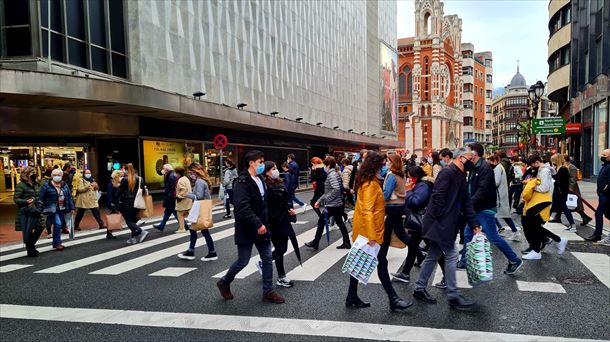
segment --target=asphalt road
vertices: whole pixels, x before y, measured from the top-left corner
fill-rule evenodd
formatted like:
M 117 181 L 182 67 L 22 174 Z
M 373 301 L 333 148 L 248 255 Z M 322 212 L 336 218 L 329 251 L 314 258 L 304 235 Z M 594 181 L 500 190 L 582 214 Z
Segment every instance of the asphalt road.
M 604 270 L 610 257 L 610 248 L 591 244 L 574 235 L 565 254 L 559 257 L 553 246 L 547 247 L 542 261 L 528 261 L 515 276 L 503 275 L 507 260 L 498 250 L 494 250 L 494 281 L 475 288 L 463 288 L 461 292 L 479 302 L 478 312 L 466 313 L 450 310 L 442 290 L 431 288 L 430 293 L 439 299 L 439 304 L 431 305 L 418 302 L 406 313 L 390 313 L 387 298 L 380 284 L 360 285 L 360 297 L 373 304 L 369 309 L 347 309 L 344 304 L 349 278 L 340 271 L 344 258 L 337 258 L 323 237 L 319 252 L 302 246 L 303 268 L 291 252 L 285 259 L 286 270 L 300 272 L 300 277 L 316 279 L 295 281 L 295 287 L 276 289 L 287 299 L 284 305 L 261 303 L 261 279 L 256 271 L 243 279 L 236 279 L 232 285 L 235 300 L 223 301 L 218 293 L 213 276 L 224 272 L 235 259 L 236 253 L 232 232 L 233 224 L 224 224 L 219 211 L 215 216 L 216 227 L 211 230 L 212 235 L 225 237 L 215 241 L 220 260 L 202 263 L 199 259 L 207 253 L 207 246 L 197 247 L 195 261 L 179 260 L 173 252 L 187 248 L 188 236 L 175 235 L 176 223 L 169 225 L 165 232 L 152 231 L 145 243 L 130 247 L 125 244 L 126 234 L 115 240 L 99 239 L 67 247 L 63 252 L 47 251 L 34 259 L 15 257 L 23 249 L 0 249 L 0 335 L 3 341 L 99 341 L 248 340 L 255 341 L 338 340 L 345 335 L 383 339 L 384 327 L 388 327 L 387 339 L 423 340 L 428 339 L 504 339 L 523 340 L 522 335 L 532 335 L 531 339 L 544 336 L 583 339 L 610 340 L 610 274 Z M 297 234 L 312 234 L 317 220 L 316 214 L 311 210 L 298 215 Z M 177 277 L 149 276 L 168 267 L 193 269 Z M 413 284 L 393 283 L 400 296 L 411 299 Z M 335 228 L 331 233 L 330 244 L 340 240 L 340 232 Z M 516 252 L 527 247 L 524 242 L 510 242 Z M 593 228 L 584 226 L 577 234 L 588 237 Z M 363 333 L 349 329 L 348 322 L 356 322 Z M 100 231 L 74 240 L 90 239 L 104 233 Z M 389 333 L 394 328 L 406 329 L 398 337 Z M 337 329 L 321 329 L 329 322 L 339 324 Z M 415 280 L 420 269 L 414 268 L 410 276 Z M 12 265 L 30 265 L 16 271 Z M 537 291 L 523 290 L 527 285 L 536 287 Z M 299 194 L 302 199 L 309 199 L 311 193 Z M 94 309 L 86 312 L 75 310 L 80 308 Z M 395 250 L 394 256 L 407 250 Z M 45 247 L 50 241 L 40 241 Z

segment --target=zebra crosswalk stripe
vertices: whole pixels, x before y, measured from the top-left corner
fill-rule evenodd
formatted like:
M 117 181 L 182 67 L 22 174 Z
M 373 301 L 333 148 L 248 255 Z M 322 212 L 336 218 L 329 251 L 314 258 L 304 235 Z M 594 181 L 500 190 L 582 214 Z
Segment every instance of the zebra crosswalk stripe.
M 342 249 L 335 249 L 343 243 L 342 239 L 339 239 L 313 256 L 303 263 L 303 267 L 298 267 L 288 273 L 287 277 L 292 280 L 307 281 L 314 281 L 321 275 L 329 269 L 347 254 L 348 250 Z

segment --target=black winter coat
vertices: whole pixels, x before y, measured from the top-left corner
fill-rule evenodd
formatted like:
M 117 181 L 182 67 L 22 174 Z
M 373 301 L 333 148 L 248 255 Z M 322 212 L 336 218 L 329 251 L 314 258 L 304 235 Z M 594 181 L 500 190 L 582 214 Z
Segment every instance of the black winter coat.
M 423 221 L 423 237 L 445 246 L 453 246 L 460 228 L 467 222 L 471 228 L 479 226 L 476 215 L 468 194 L 465 173 L 460 170 L 454 163 L 449 166 L 441 170 L 435 181 L 431 197 L 426 210 Z
M 325 188 L 324 184 L 326 180 L 327 176 L 326 172 L 325 172 L 324 168 L 316 168 L 318 169 L 313 169 L 311 173 L 311 180 L 312 182 L 316 182 L 316 189 L 314 190 L 314 194 L 312 199 L 311 202 L 312 206 L 324 193 L 325 192 Z
M 282 236 L 287 237 L 295 234 L 290 220 L 290 216 L 288 212 L 289 209 L 293 208 L 292 201 L 286 188 L 281 184 L 277 184 L 272 186 L 268 186 L 268 193 L 267 197 L 268 209 L 268 225 L 273 236 Z
M 553 177 L 555 180 L 554 185 L 553 198 L 552 200 L 555 205 L 561 202 L 566 203 L 569 192 L 569 186 L 570 176 L 569 171 L 567 167 L 560 167 L 557 172 Z
M 472 204 L 476 213 L 480 212 L 487 209 L 494 209 L 497 205 L 497 191 L 496 189 L 494 172 L 492 168 L 486 160 L 480 160 L 480 164 L 471 171 L 468 177 L 468 184 L 470 192 L 470 196 Z
M 171 208 L 175 208 L 176 198 L 176 193 L 177 177 L 174 171 L 172 171 L 165 176 L 164 183 L 164 188 L 163 207 L 171 209 Z
M 269 239 L 270 234 L 258 235 L 258 229 L 263 225 L 267 225 L 267 191 L 265 183 L 261 176 L 260 178 L 265 188 L 265 196 L 261 197 L 259 188 L 246 169 L 233 183 L 233 193 L 235 220 L 235 244 L 251 244 L 261 240 Z

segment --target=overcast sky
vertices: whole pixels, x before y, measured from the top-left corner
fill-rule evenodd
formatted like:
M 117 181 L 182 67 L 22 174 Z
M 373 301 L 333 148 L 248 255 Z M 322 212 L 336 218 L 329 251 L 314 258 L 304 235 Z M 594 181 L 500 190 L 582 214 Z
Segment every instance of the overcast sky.
M 502 87 L 509 83 L 516 70 L 518 59 L 521 71 L 529 85 L 538 80 L 546 81 L 548 73 L 547 55 L 548 25 L 548 0 L 444 0 L 444 15 L 457 14 L 462 20 L 462 42 L 474 43 L 475 52 L 484 51 L 492 51 L 494 62 L 494 87 Z M 414 36 L 414 2 L 409 0 L 398 0 L 397 26 L 398 38 Z

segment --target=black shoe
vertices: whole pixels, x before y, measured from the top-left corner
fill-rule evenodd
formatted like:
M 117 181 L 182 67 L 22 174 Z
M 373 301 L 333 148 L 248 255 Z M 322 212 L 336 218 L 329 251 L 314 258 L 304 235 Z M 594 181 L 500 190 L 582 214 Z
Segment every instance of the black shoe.
M 106 239 L 116 239 L 116 236 L 112 235 L 112 233 L 108 232 L 107 231 Z
M 363 302 L 359 297 L 349 297 L 349 295 L 346 299 L 345 303 L 346 307 L 362 308 L 366 308 L 370 307 L 370 303 Z
M 163 227 L 160 225 L 153 225 L 153 229 L 154 228 L 162 232 L 163 232 L 165 227 Z
M 320 249 L 319 248 L 319 246 L 318 242 L 312 241 L 308 242 L 306 242 L 305 245 L 307 247 L 312 248 L 316 250 Z
M 594 234 L 586 238 L 585 239 L 585 240 L 593 242 L 596 242 L 601 240 L 601 236 L 599 236 Z
M 228 219 L 232 217 L 231 215 L 227 214 L 228 215 L 224 215 L 223 218 L 224 219 Z
M 458 296 L 458 297 L 450 299 L 449 302 L 449 306 L 453 309 L 459 310 L 462 311 L 472 311 L 475 309 L 476 303 L 475 301 L 466 298 L 461 295 Z
M 27 257 L 37 257 L 39 254 L 39 252 L 35 249 L 28 249 L 27 252 Z
M 392 280 L 401 282 L 405 283 L 409 283 L 410 281 L 410 275 L 405 274 L 401 272 L 396 272 L 398 273 L 392 273 L 391 272 Z
M 551 220 L 548 222 L 555 223 L 562 223 L 561 219 L 555 218 Z
M 413 305 L 413 301 L 408 302 L 402 299 L 397 295 L 395 295 L 390 298 L 390 310 L 393 311 L 403 311 L 408 309 L 409 308 Z
M 586 226 L 592 219 L 591 217 L 585 216 L 582 219 L 581 226 Z
M 415 290 L 413 293 L 413 297 L 424 302 L 431 304 L 436 304 L 437 300 L 433 297 L 424 289 L 425 290 Z
M 336 249 L 351 249 L 351 245 L 348 243 L 344 243 L 341 245 L 336 247 Z

